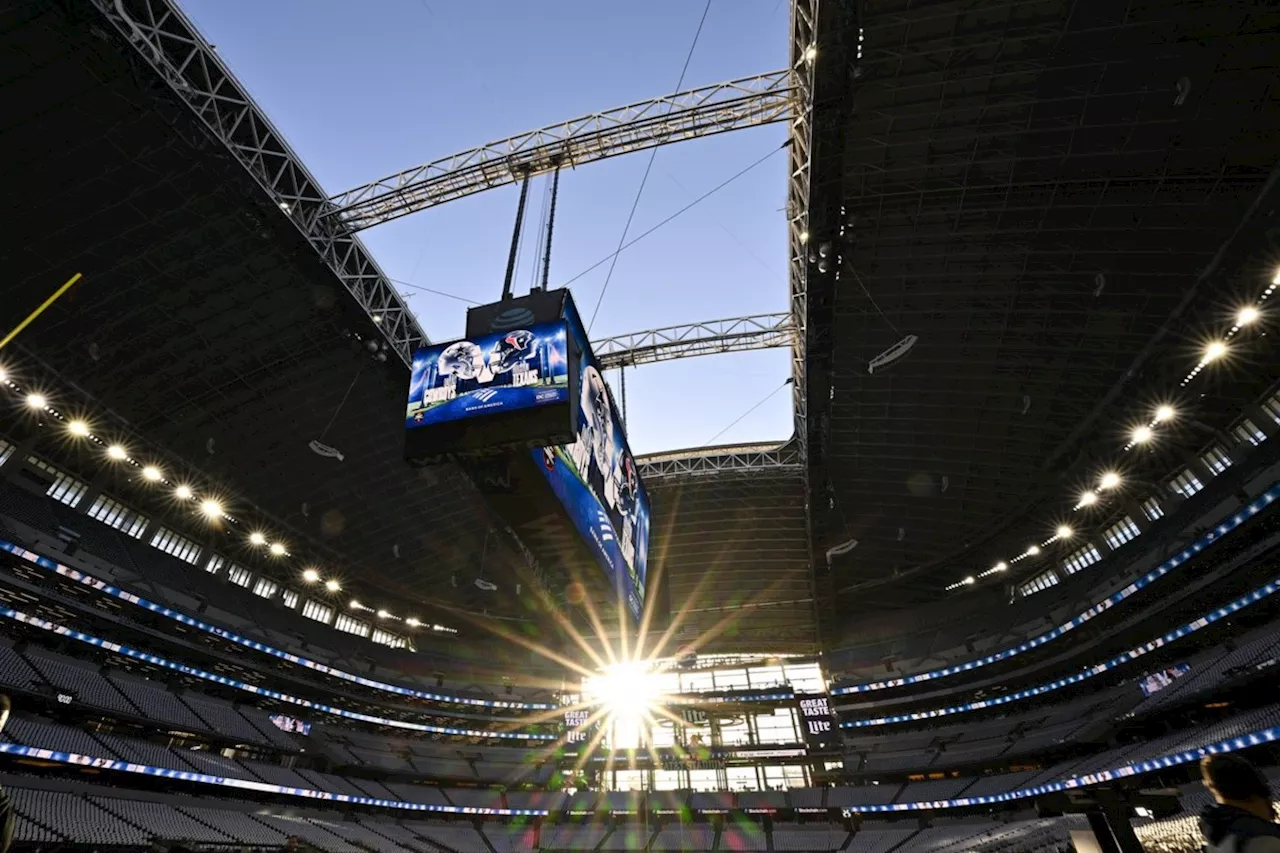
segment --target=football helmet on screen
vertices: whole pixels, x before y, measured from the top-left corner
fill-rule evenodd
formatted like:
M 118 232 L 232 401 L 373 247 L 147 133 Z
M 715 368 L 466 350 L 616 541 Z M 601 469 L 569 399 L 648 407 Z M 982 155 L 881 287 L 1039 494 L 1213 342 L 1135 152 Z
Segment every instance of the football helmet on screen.
M 537 339 L 529 330 L 513 330 L 508 332 L 494 344 L 489 355 L 489 368 L 494 373 L 505 373 L 514 368 L 517 364 L 530 358 L 536 353 Z
M 464 340 L 455 342 L 447 347 L 440 355 L 438 365 L 439 372 L 442 376 L 452 374 L 462 379 L 474 379 L 483 367 L 483 355 L 479 347 L 473 343 Z

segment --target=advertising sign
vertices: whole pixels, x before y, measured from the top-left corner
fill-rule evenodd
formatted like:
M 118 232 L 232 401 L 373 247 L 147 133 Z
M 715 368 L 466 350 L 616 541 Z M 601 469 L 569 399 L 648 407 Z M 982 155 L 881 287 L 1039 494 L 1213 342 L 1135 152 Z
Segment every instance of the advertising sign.
M 311 724 L 307 722 L 282 714 L 273 714 L 268 717 L 274 725 L 284 732 L 305 735 L 309 735 L 311 730 Z
M 1147 675 L 1140 679 L 1139 686 L 1145 696 L 1149 696 L 1171 685 L 1174 681 L 1187 673 L 1190 669 L 1190 665 L 1186 663 L 1181 663 Z
M 825 746 L 834 740 L 835 725 L 827 694 L 814 694 L 812 695 L 796 695 L 803 725 L 806 742 L 810 747 Z

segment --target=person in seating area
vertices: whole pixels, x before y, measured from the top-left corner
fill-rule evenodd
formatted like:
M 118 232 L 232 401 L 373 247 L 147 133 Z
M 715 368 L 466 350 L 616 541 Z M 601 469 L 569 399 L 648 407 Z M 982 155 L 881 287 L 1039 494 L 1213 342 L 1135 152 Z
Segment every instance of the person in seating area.
M 1206 843 L 1206 853 L 1280 853 L 1280 827 L 1276 824 L 1272 797 L 1265 776 L 1245 758 L 1231 754 L 1206 756 L 1201 762 L 1202 780 L 1216 802 L 1205 810 L 1201 817 L 1201 827 Z

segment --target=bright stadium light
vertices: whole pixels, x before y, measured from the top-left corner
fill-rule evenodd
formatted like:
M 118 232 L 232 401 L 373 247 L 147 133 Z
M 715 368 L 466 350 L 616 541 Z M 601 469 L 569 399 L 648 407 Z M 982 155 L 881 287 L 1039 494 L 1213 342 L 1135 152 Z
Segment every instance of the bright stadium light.
M 143 468 L 142 473 L 143 477 L 148 480 L 153 482 L 161 480 L 164 477 L 162 471 L 157 467 L 153 465 L 148 465 Z
M 1008 564 L 1004 561 L 1000 561 L 993 567 L 992 571 L 997 572 L 1002 572 L 1008 570 Z
M 336 580 L 330 579 L 325 582 L 326 589 L 330 592 L 336 592 L 341 590 L 341 584 Z
M 1132 430 L 1131 437 L 1132 444 L 1143 444 L 1151 440 L 1153 436 L 1153 431 L 1149 426 L 1143 425 L 1139 425 Z
M 1227 353 L 1227 347 L 1225 343 L 1220 341 L 1215 341 L 1207 345 L 1202 358 L 1202 362 L 1207 363 L 1218 359 Z
M 1172 406 L 1166 404 L 1158 407 L 1155 413 L 1154 420 L 1157 422 L 1162 422 L 1170 420 L 1174 418 L 1176 413 Z
M 386 619 L 390 617 L 390 613 L 384 609 L 380 609 L 376 612 L 376 616 L 381 619 Z
M 422 624 L 417 618 L 413 617 L 409 617 L 405 619 L 405 624 L 410 627 L 418 627 Z
M 1081 507 L 1093 505 L 1097 502 L 1098 498 L 1097 494 L 1091 491 L 1082 492 L 1077 505 Z
M 45 409 L 47 405 L 47 399 L 44 395 L 37 393 L 31 393 L 26 396 L 25 401 L 26 405 L 31 408 L 37 410 Z
M 214 519 L 222 517 L 223 513 L 223 509 L 221 505 L 218 501 L 211 499 L 205 499 L 201 505 L 201 512 L 210 519 Z
M 1040 554 L 1041 550 L 1039 546 L 1033 544 L 1027 548 L 1026 553 L 1029 556 L 1036 556 Z
M 1061 525 L 1057 528 L 1056 535 L 1058 539 L 1068 539 L 1073 536 L 1073 532 L 1072 528 L 1066 525 Z
M 266 537 L 263 533 L 255 531 L 249 535 L 249 540 L 252 545 L 261 547 L 267 543 Z
M 303 571 L 302 576 L 304 580 L 309 583 L 319 582 L 320 576 L 317 570 L 313 568 L 308 568 Z
M 107 449 L 107 455 L 112 459 L 117 461 L 126 459 L 128 455 L 124 447 L 118 444 L 112 444 Z
M 1256 321 L 1260 314 L 1259 310 L 1253 306 L 1247 306 L 1240 309 L 1236 318 L 1236 326 L 1246 326 Z
M 584 679 L 583 691 L 586 701 L 601 706 L 604 712 L 606 729 L 611 729 L 609 743 L 612 748 L 637 748 L 641 743 L 642 728 L 646 726 L 660 698 L 659 678 L 652 670 L 650 664 L 644 661 L 628 661 L 609 666 L 598 674 Z
M 287 552 L 284 544 L 278 543 L 272 543 L 269 548 L 270 553 L 275 556 L 284 556 Z
M 976 578 L 972 575 L 966 577 L 963 582 L 966 585 L 972 585 L 976 583 Z
M 174 495 L 178 500 L 191 500 L 194 495 L 192 489 L 186 485 L 180 485 L 175 488 Z
M 1099 483 L 1100 490 L 1108 490 L 1116 488 L 1120 485 L 1121 479 L 1119 474 L 1112 471 L 1104 473 L 1101 477 Z
M 91 433 L 88 424 L 82 420 L 73 420 L 67 424 L 68 431 L 73 435 L 79 437 L 86 437 Z
M 357 610 L 362 609 L 362 606 L 358 600 L 352 599 L 350 603 L 350 608 Z

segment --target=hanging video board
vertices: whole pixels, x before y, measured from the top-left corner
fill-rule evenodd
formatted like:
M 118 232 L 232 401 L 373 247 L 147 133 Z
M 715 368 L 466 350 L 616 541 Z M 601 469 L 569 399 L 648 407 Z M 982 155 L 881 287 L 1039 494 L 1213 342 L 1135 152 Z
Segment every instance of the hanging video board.
M 647 582 L 647 555 L 650 525 L 649 501 L 627 442 L 619 410 L 600 371 L 573 301 L 566 292 L 562 310 L 571 344 L 580 361 L 573 371 L 580 380 L 574 443 L 533 451 L 552 489 L 633 618 L 639 621 L 643 612 Z

